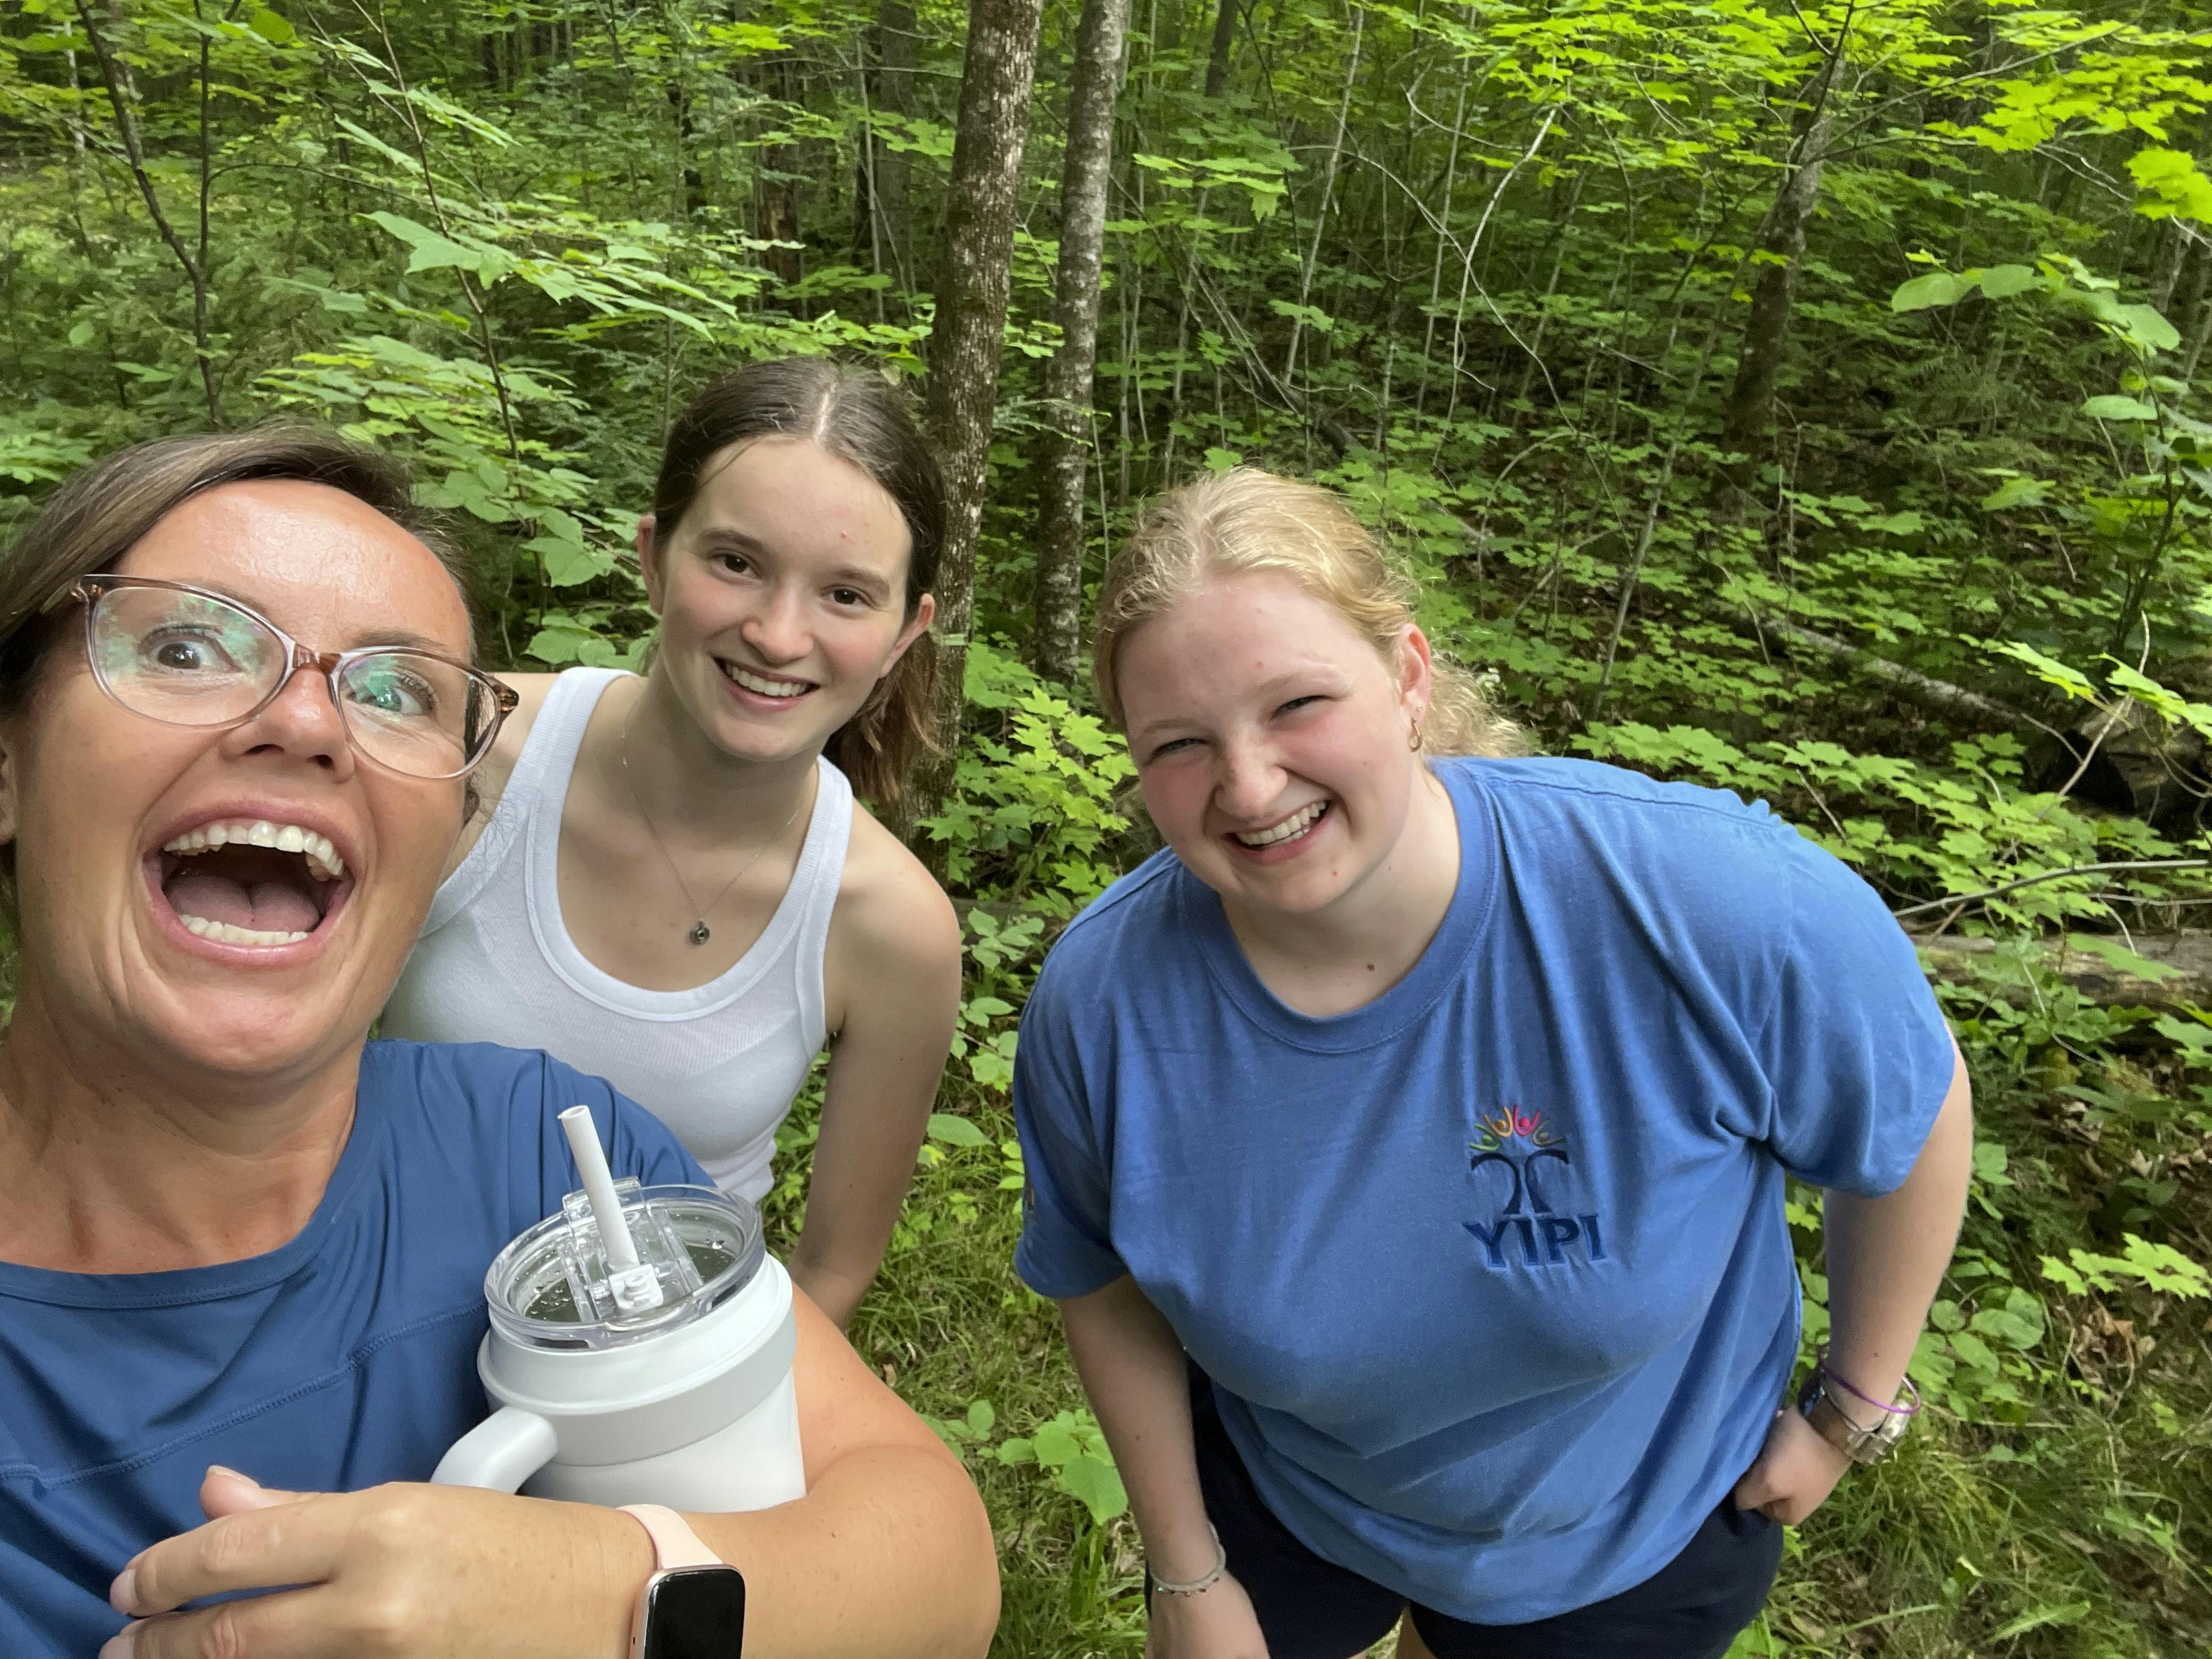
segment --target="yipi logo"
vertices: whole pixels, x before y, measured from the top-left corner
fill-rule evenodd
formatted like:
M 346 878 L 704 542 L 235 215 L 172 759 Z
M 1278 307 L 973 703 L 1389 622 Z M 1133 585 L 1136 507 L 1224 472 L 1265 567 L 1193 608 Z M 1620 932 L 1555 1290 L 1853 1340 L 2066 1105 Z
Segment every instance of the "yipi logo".
M 1496 1180 L 1481 1173 L 1492 1165 L 1501 1166 L 1510 1178 L 1505 1202 L 1491 1225 L 1468 1220 L 1462 1224 L 1485 1247 L 1489 1267 L 1504 1269 L 1508 1240 L 1517 1240 L 1521 1261 L 1529 1267 L 1565 1263 L 1567 1246 L 1580 1241 L 1589 1261 L 1607 1260 L 1597 1214 L 1568 1214 L 1554 1209 L 1544 1182 L 1558 1184 L 1572 1167 L 1565 1137 L 1546 1122 L 1544 1115 L 1509 1106 L 1493 1116 L 1478 1111 L 1476 1138 L 1468 1143 L 1470 1177 L 1479 1194 L 1496 1190 Z M 1542 1166 L 1555 1163 L 1559 1168 L 1547 1170 Z

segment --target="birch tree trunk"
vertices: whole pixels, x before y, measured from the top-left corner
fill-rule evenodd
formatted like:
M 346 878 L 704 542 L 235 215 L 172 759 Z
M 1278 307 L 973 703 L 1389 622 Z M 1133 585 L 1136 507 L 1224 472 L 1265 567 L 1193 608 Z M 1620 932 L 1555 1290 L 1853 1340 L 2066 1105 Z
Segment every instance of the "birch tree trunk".
M 1755 248 L 1765 257 L 1759 264 L 1733 384 L 1725 407 L 1722 447 L 1741 457 L 1723 468 L 1723 477 L 1739 491 L 1749 489 L 1764 455 L 1797 278 L 1833 128 L 1836 85 L 1843 63 L 1840 40 L 1808 87 L 1809 107 L 1791 150 L 1790 170 L 1759 231 Z
M 1094 440 L 1093 384 L 1102 282 L 1103 229 L 1108 200 L 1115 101 L 1121 78 L 1129 0 L 1085 0 L 1078 30 L 1069 95 L 1068 128 L 1061 190 L 1060 234 L 1055 288 L 1055 315 L 1062 339 L 1045 375 L 1044 438 L 1041 447 L 1038 565 L 1031 641 L 1032 660 L 1041 673 L 1065 683 L 1073 680 L 1079 655 L 1086 471 Z
M 972 587 L 1007 302 L 1019 174 L 1035 71 L 1042 0 L 972 0 L 954 148 L 945 195 L 945 238 L 930 346 L 926 428 L 945 471 L 948 501 L 947 534 L 935 590 L 941 652 L 934 733 L 939 752 L 924 762 L 902 815 L 908 827 L 937 813 L 950 789 L 963 726 L 964 659 L 973 609 Z

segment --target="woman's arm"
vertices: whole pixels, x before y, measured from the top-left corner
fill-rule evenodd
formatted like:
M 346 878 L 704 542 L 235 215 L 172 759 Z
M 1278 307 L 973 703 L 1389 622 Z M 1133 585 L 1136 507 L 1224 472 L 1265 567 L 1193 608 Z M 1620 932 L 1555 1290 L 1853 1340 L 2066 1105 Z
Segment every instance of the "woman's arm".
M 958 1015 L 961 980 L 959 928 L 950 902 L 920 864 L 871 819 L 856 811 L 847 875 L 832 923 L 824 976 L 835 1037 L 802 1232 L 790 1264 L 794 1279 L 841 1328 L 848 1322 L 878 1269 L 912 1176 Z
M 999 1593 L 994 1540 L 980 1497 L 959 1460 L 866 1366 L 828 1319 L 800 1297 L 801 1436 L 809 1485 L 805 1498 L 770 1510 L 687 1516 L 701 1540 L 744 1571 L 747 1591 L 745 1659 L 964 1659 L 987 1650 L 998 1619 Z M 620 1579 L 625 1595 L 634 1595 L 643 1571 Z
M 286 1494 L 218 1469 L 202 1488 L 209 1523 L 141 1553 L 118 1577 L 111 1595 L 118 1609 L 143 1619 L 103 1650 L 103 1659 L 289 1659 L 448 1654 L 478 1659 L 623 1659 L 634 1596 L 653 1566 L 653 1550 L 637 1522 L 612 1510 L 452 1487 L 398 1484 L 348 1494 Z M 862 1364 L 830 1322 L 800 1297 L 796 1379 L 809 1488 L 805 1498 L 767 1511 L 687 1516 L 697 1534 L 746 1577 L 745 1659 L 980 1659 L 997 1622 L 998 1589 L 994 1541 L 979 1496 L 956 1458 Z M 299 1586 L 185 1613 L 173 1610 L 198 1597 Z
M 1970 1081 L 1954 1045 L 1954 1071 L 1948 1091 L 1910 1175 L 1895 1191 L 1873 1199 L 1832 1190 L 1825 1195 L 1824 1215 L 1830 1320 L 1827 1365 L 1855 1388 L 1875 1399 L 1890 1401 L 1899 1392 L 1927 1315 L 1954 1249 L 1972 1170 L 1972 1123 Z M 1850 1462 L 1793 1408 L 1778 1415 L 1759 1457 L 1735 1489 L 1737 1504 L 1794 1525 L 1820 1506 Z M 1874 1407 L 1846 1400 L 1846 1408 L 1863 1422 L 1876 1415 Z
M 1060 1303 L 1069 1351 L 1123 1480 L 1152 1573 L 1174 1582 L 1200 1578 L 1218 1560 L 1197 1470 L 1186 1357 L 1175 1333 L 1132 1279 L 1125 1275 L 1097 1291 Z M 1266 1659 L 1266 1645 L 1249 1600 L 1233 1577 L 1225 1576 L 1206 1591 L 1188 1595 L 1158 1595 L 1152 1601 L 1150 1659 Z
M 1949 1090 L 1911 1173 L 1896 1191 L 1873 1199 L 1836 1191 L 1825 1194 L 1824 1224 L 1831 1326 L 1827 1363 L 1837 1374 L 1874 1398 L 1890 1401 L 1899 1391 L 1933 1300 L 1954 1251 L 1972 1171 L 1972 1123 L 1970 1080 L 1954 1045 L 1954 1072 Z

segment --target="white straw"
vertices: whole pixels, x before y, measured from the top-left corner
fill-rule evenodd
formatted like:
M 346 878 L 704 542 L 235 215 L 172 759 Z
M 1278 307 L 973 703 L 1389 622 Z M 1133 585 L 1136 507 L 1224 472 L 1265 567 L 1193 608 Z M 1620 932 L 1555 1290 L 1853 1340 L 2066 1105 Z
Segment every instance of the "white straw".
M 610 1269 L 617 1273 L 638 1267 L 641 1263 L 615 1190 L 611 1169 L 596 1133 L 588 1106 L 578 1104 L 557 1115 L 581 1176 L 582 1187 L 594 1216 Z

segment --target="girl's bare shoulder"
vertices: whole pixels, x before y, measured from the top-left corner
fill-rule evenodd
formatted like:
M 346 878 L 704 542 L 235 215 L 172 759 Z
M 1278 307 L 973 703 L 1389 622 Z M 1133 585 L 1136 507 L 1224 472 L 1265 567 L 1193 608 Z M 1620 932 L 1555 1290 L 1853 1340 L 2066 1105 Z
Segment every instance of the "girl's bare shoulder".
M 960 947 L 959 929 L 951 900 L 916 856 L 863 806 L 855 802 L 845 868 L 831 924 L 833 943 L 849 946 L 855 960 L 885 961 L 908 971 L 957 971 Z

